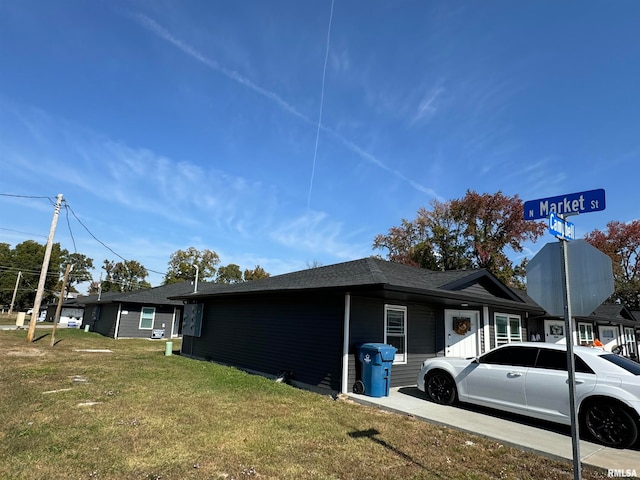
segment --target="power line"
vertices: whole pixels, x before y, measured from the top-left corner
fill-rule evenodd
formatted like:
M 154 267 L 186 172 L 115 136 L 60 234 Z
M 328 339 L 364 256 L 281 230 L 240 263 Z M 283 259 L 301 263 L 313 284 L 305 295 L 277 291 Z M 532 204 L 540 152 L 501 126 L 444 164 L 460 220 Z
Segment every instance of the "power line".
M 65 206 L 66 219 L 69 231 L 69 233 L 71 237 L 74 248 L 74 253 L 77 253 L 77 250 L 75 241 L 71 227 L 69 219 L 69 212 L 70 208 L 66 202 L 65 201 L 64 208 Z
M 87 232 L 91 237 L 103 246 L 112 253 L 122 260 L 126 264 L 129 260 L 120 255 L 95 236 L 88 228 L 78 217 L 73 210 L 69 204 L 65 200 L 65 208 L 72 212 L 72 214 L 78 222 Z M 149 269 L 145 267 L 146 272 L 150 272 L 162 275 L 166 275 L 166 272 L 160 272 L 153 270 Z
M 63 198 L 64 205 L 66 212 L 66 218 L 70 236 L 73 244 L 74 252 L 77 253 L 77 248 L 68 214 L 70 211 L 72 215 L 91 237 L 114 255 L 120 259 L 126 264 L 129 260 L 119 254 L 92 233 L 86 225 L 81 221 L 67 201 Z M 18 198 L 41 199 L 46 199 L 53 205 L 55 205 L 55 198 L 47 196 L 24 195 L 4 193 L 0 193 L 0 196 Z M 3 230 L 11 231 L 24 234 L 44 237 L 44 239 L 48 237 L 44 235 L 32 234 L 25 232 L 21 232 L 4 228 L 0 228 Z M 154 270 L 145 267 L 145 271 L 161 275 L 166 275 L 166 272 L 161 272 Z
M 40 273 L 40 271 L 38 270 L 31 270 L 19 267 L 6 265 L 0 265 L 0 271 L 13 271 L 15 272 L 20 271 L 24 274 L 32 274 L 36 275 Z M 52 276 L 59 277 L 61 273 L 57 273 L 49 272 L 47 274 L 48 276 Z
M 53 197 L 46 196 L 42 196 L 24 195 L 12 194 L 0 193 L 0 196 L 11 197 L 22 198 L 43 199 L 47 199 L 51 201 L 53 201 Z
M 117 253 L 103 242 L 97 238 L 79 218 L 69 204 L 65 201 L 65 208 L 69 210 L 78 222 L 87 232 L 91 237 L 112 253 L 125 262 L 127 261 L 126 259 Z
M 9 232 L 18 233 L 31 236 L 36 236 L 46 238 L 48 237 L 46 235 L 38 234 L 27 232 L 20 231 L 6 228 L 0 228 L 0 230 L 9 231 Z

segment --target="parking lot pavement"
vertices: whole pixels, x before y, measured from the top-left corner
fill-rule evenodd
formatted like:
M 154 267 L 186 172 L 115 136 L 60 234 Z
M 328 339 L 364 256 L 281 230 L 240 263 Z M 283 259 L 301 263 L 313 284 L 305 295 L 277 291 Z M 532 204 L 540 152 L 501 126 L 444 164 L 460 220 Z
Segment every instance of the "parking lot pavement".
M 445 406 L 436 404 L 427 400 L 422 392 L 415 387 L 392 388 L 389 396 L 378 398 L 350 393 L 348 397 L 359 403 L 377 406 L 383 409 L 416 417 L 431 423 L 452 428 L 495 440 L 501 443 L 552 458 L 573 461 L 573 454 L 570 427 L 541 422 L 522 417 L 471 406 Z M 580 452 L 582 464 L 603 469 L 621 471 L 634 470 L 640 473 L 640 449 L 637 444 L 633 449 L 615 449 L 580 440 Z

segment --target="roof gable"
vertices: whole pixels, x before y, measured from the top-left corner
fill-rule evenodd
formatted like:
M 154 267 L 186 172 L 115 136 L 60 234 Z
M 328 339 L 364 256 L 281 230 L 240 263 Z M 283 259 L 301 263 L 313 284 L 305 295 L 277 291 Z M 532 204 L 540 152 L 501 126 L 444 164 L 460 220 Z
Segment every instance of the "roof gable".
M 596 308 L 592 315 L 599 317 L 601 317 L 619 320 L 628 320 L 633 322 L 637 321 L 633 314 L 625 305 L 621 304 L 602 304 Z
M 522 301 L 522 299 L 513 291 L 500 282 L 497 278 L 485 269 L 480 269 L 467 274 L 446 284 L 441 286 L 441 289 L 468 293 L 475 296 L 488 297 L 494 297 L 516 301 Z

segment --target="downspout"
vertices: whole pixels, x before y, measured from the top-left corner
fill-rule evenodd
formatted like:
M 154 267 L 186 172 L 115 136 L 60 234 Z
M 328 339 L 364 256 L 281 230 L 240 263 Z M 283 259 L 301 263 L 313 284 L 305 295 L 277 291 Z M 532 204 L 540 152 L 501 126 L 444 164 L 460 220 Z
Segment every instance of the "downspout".
M 119 326 L 120 322 L 121 314 L 121 308 L 122 304 L 120 302 L 118 305 L 118 311 L 117 315 L 115 328 L 114 335 L 114 339 L 117 339 L 118 337 Z
M 483 310 L 483 339 L 480 351 L 481 355 L 489 350 L 490 350 L 491 343 L 490 334 L 490 324 L 489 307 L 484 305 Z
M 174 331 L 176 315 L 177 307 L 174 306 L 173 315 L 172 314 L 171 331 L 170 338 L 173 338 L 174 336 Z
M 348 382 L 349 360 L 349 350 L 350 314 L 351 298 L 349 293 L 345 293 L 344 317 L 343 326 L 343 347 L 342 372 L 341 393 L 345 394 L 348 393 Z

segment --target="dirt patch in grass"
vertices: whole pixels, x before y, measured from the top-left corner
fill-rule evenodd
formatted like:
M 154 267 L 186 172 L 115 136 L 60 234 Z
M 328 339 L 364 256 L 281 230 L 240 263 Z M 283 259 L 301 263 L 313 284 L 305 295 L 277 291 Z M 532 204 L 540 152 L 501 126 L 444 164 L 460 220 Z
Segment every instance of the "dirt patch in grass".
M 25 347 L 25 332 L 0 331 L 0 401 L 0 478 L 23 479 L 230 479 L 378 479 L 401 478 L 482 479 L 506 478 L 523 479 L 572 479 L 571 463 L 554 461 L 489 440 L 348 401 L 338 401 L 233 369 L 176 355 L 164 356 L 164 343 L 141 340 L 116 340 L 76 330 L 61 330 L 55 347 L 50 347 L 47 338 Z M 585 480 L 607 478 L 603 473 L 587 469 L 582 472 Z M 7 355 L 7 351 L 39 350 L 45 355 Z M 110 349 L 110 354 L 93 354 L 85 349 Z
M 46 355 L 46 352 L 42 350 L 34 348 L 29 348 L 25 347 L 21 348 L 9 350 L 4 353 L 8 356 L 34 357 L 37 357 Z

